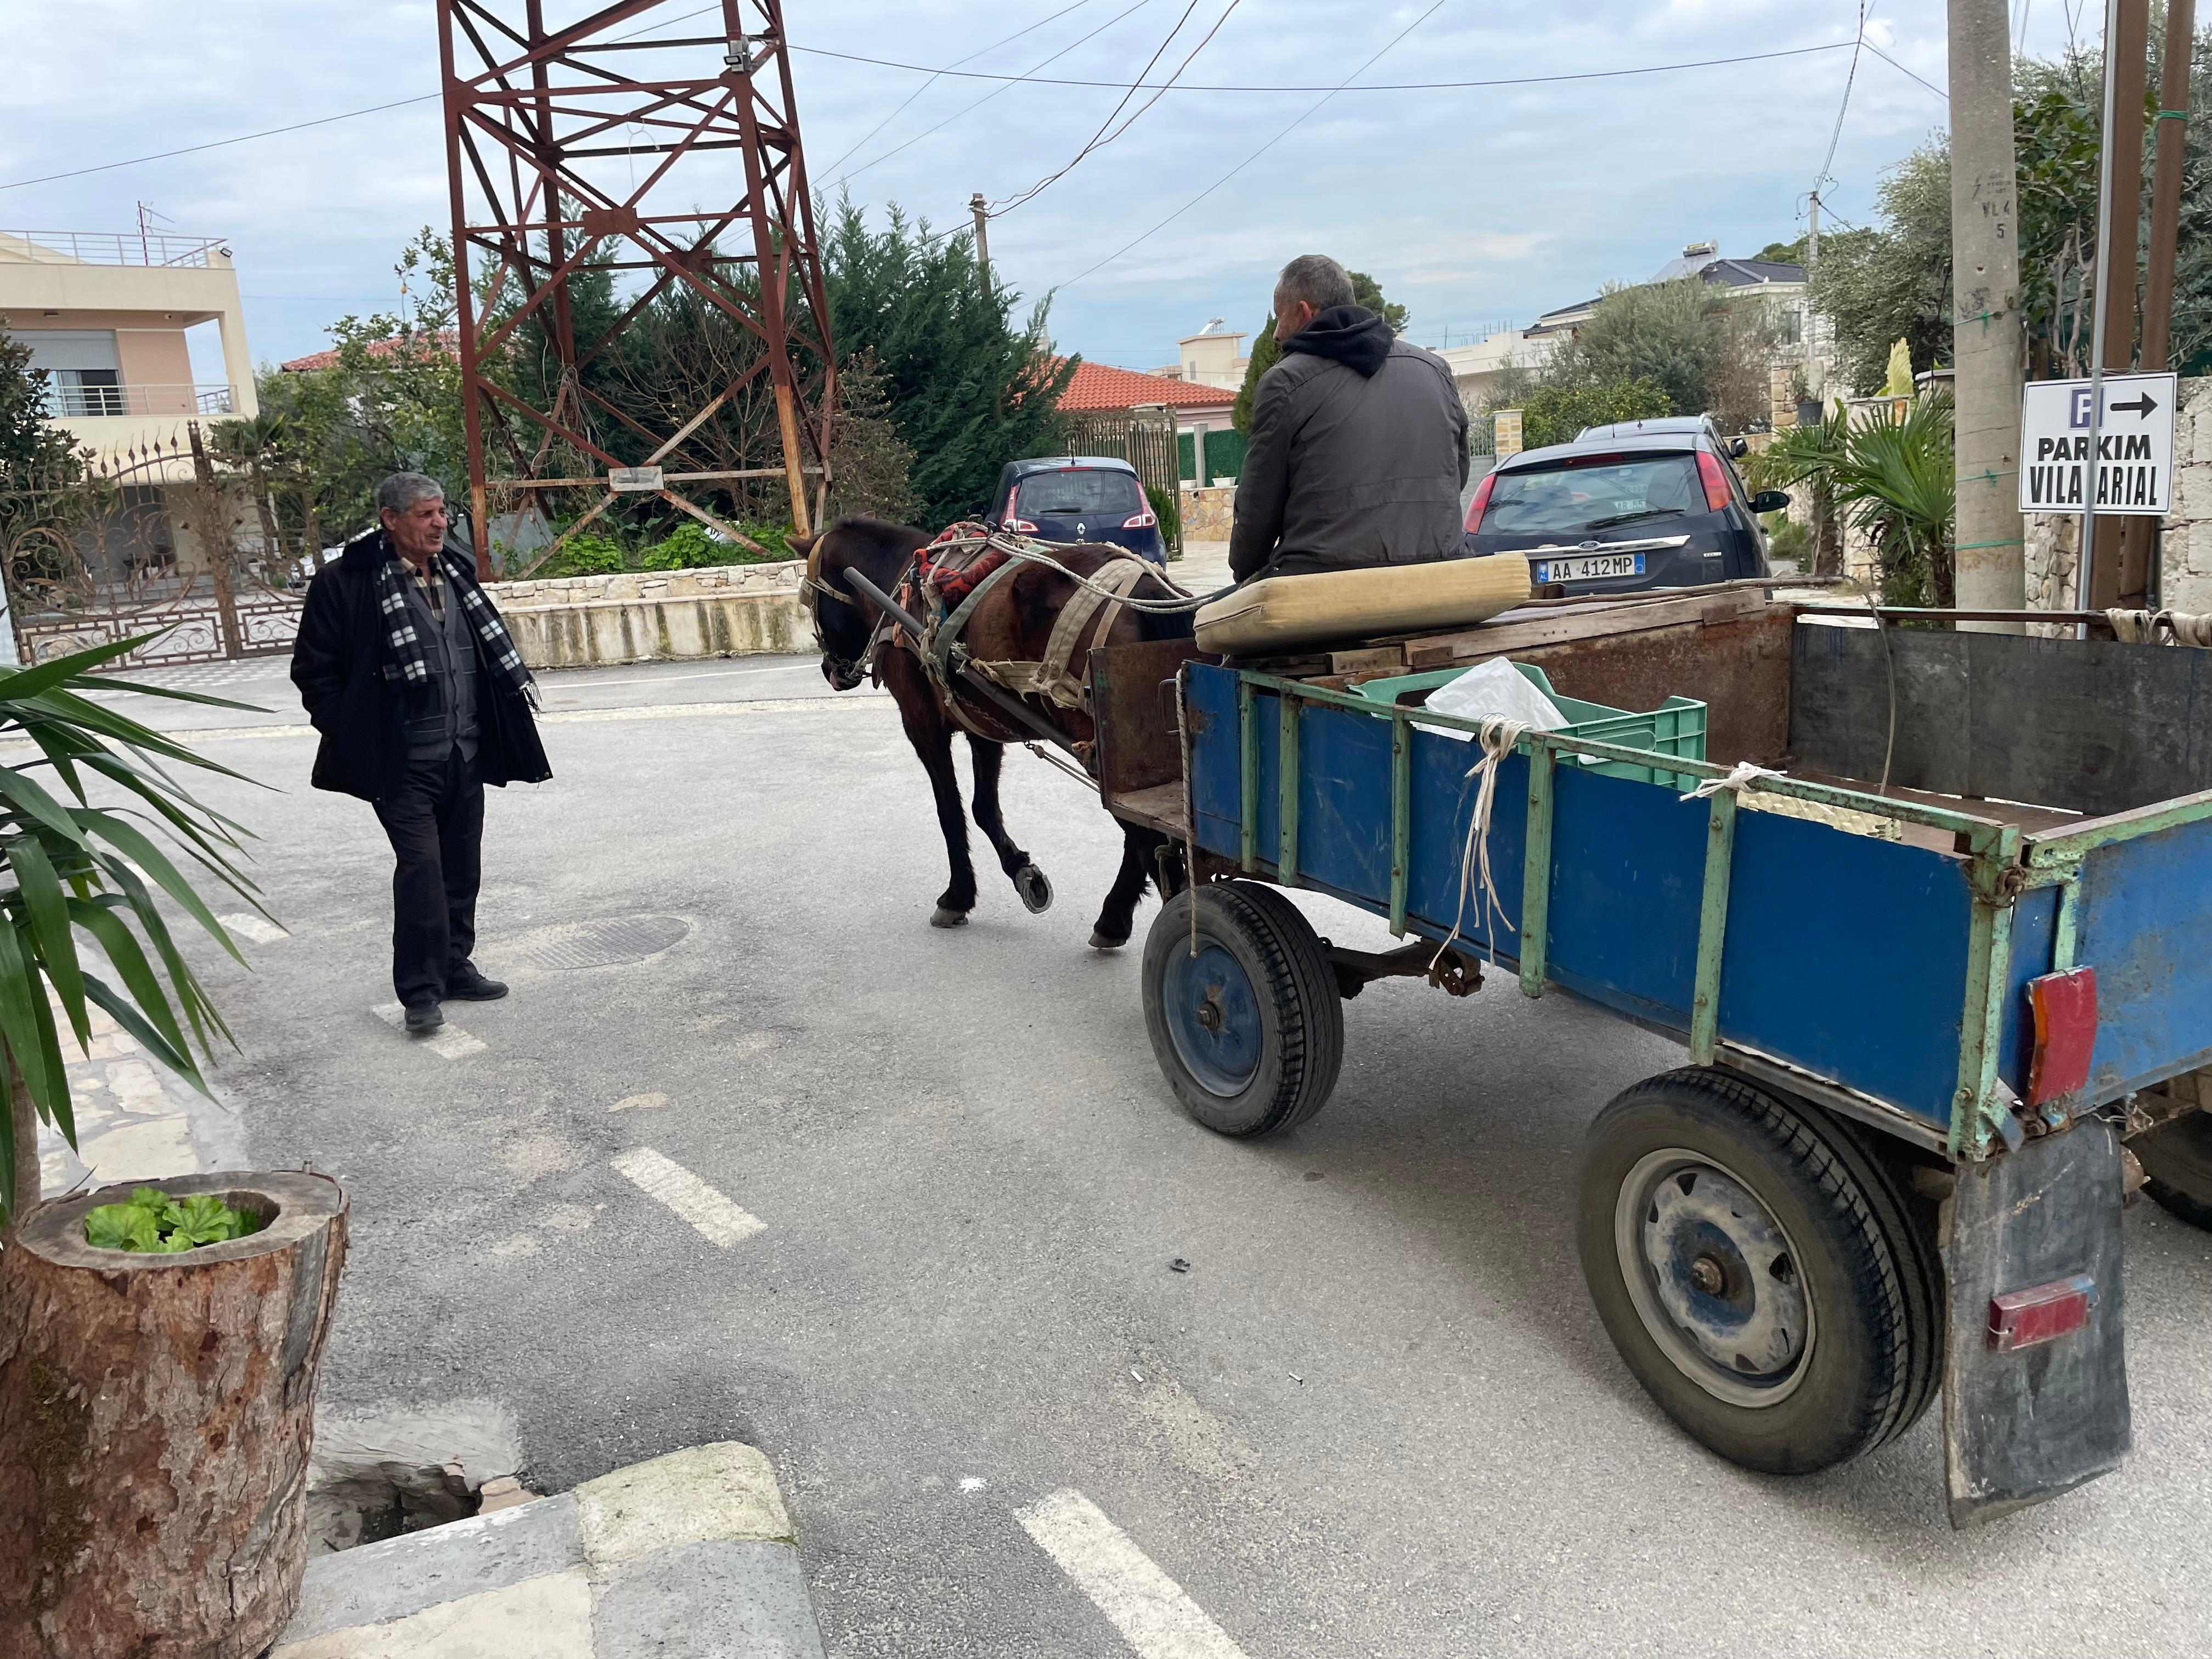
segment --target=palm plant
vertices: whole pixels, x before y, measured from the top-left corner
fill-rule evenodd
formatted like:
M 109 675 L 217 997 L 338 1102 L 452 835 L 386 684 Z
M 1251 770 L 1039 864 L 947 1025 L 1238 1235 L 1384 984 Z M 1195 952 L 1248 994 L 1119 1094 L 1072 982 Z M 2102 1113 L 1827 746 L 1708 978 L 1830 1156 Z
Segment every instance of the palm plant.
M 1786 429 L 1761 457 L 1761 477 L 1779 484 L 1808 483 L 1830 489 L 1838 510 L 1873 544 L 1880 569 L 1882 601 L 1889 605 L 1949 607 L 1955 604 L 1955 562 L 1952 539 L 1955 506 L 1953 406 L 1948 394 L 1937 394 L 1914 402 L 1901 421 L 1893 421 L 1886 410 L 1870 410 L 1856 419 L 1841 410 L 1820 422 Z
M 57 1007 L 82 1050 L 91 1042 L 88 1004 L 102 1008 L 143 1050 L 207 1092 L 191 1043 L 212 1056 L 212 1036 L 231 1036 L 174 939 L 157 900 L 158 891 L 242 963 L 243 957 L 191 883 L 135 819 L 161 827 L 190 861 L 264 915 L 255 886 L 237 867 L 250 831 L 193 798 L 163 763 L 241 776 L 82 694 L 108 688 L 234 709 L 248 706 L 185 691 L 104 678 L 91 671 L 146 641 L 131 638 L 27 668 L 0 671 L 0 739 L 28 739 L 42 757 L 0 767 L 0 847 L 12 884 L 0 884 L 0 1056 L 4 1056 L 9 1109 L 0 1129 L 0 1221 L 22 1214 L 40 1199 L 37 1127 L 51 1123 L 76 1146 L 69 1085 L 56 1019 Z M 105 782 L 123 799 L 95 805 L 87 785 Z M 81 954 L 80 933 L 90 944 L 112 982 Z M 33 775 L 50 768 L 53 788 Z

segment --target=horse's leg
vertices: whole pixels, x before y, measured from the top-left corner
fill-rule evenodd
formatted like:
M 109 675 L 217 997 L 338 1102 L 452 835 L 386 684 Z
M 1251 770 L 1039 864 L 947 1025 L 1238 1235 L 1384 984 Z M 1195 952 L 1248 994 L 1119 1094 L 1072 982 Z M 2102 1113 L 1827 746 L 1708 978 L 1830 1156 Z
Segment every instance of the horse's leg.
M 1117 877 L 1107 896 L 1088 943 L 1100 951 L 1117 949 L 1126 944 L 1133 933 L 1135 909 L 1152 873 L 1155 850 L 1164 840 L 1158 832 L 1124 823 L 1124 853 Z
M 904 728 L 930 780 L 939 825 L 945 842 L 951 874 L 950 884 L 939 898 L 931 925 L 948 928 L 964 925 L 976 902 L 975 878 L 969 848 L 967 821 L 952 758 L 951 726 L 942 716 L 926 685 L 915 684 L 914 696 L 898 696 Z
M 972 806 L 974 820 L 992 843 L 1004 868 L 1028 909 L 1036 914 L 1049 908 L 1053 898 L 1052 885 L 1025 850 L 1018 848 L 1005 827 L 999 795 L 1004 745 L 970 735 L 969 743 L 974 774 Z

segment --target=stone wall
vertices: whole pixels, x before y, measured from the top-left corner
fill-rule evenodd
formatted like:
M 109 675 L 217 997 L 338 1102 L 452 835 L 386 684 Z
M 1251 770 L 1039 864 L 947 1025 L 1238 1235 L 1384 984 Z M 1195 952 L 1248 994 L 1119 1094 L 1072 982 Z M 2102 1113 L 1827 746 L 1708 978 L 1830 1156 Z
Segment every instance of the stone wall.
M 497 582 L 486 588 L 507 621 L 524 659 L 533 668 L 581 666 L 762 653 L 799 653 L 813 648 L 812 628 L 799 596 L 803 561 Z
M 1233 485 L 1202 489 L 1185 488 L 1179 492 L 1178 503 L 1182 519 L 1182 533 L 1185 541 L 1226 541 L 1230 538 L 1235 489 Z

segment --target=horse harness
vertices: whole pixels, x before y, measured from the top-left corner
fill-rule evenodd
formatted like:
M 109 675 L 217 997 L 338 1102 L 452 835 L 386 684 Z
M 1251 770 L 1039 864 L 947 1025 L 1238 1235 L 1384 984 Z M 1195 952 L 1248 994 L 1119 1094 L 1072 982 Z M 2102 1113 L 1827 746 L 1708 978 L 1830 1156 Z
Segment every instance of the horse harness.
M 998 660 L 977 658 L 968 648 L 965 632 L 985 598 L 1028 563 L 1041 562 L 1019 538 L 991 533 L 980 526 L 957 523 L 918 551 L 901 580 L 896 596 L 903 607 L 923 619 L 923 635 L 915 641 L 887 616 L 879 623 L 863 661 L 872 670 L 875 655 L 886 640 L 914 652 L 923 665 L 951 720 L 971 734 L 990 741 L 1006 741 L 1006 733 L 958 689 L 963 670 L 978 673 L 1013 695 L 1039 697 L 1060 708 L 1079 712 L 1086 707 L 1082 665 L 1087 662 L 1086 640 L 1097 644 L 1108 639 L 1130 593 L 1151 570 L 1134 553 L 1115 557 L 1086 579 L 1078 578 L 1075 592 L 1061 609 L 1038 660 Z

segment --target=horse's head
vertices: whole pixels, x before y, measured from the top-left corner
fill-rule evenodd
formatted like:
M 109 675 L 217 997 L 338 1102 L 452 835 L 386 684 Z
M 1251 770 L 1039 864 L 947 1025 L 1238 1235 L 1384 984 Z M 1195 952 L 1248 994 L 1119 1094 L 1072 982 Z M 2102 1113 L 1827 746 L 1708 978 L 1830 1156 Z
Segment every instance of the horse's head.
M 880 620 L 880 611 L 844 581 L 845 572 L 856 569 L 885 592 L 894 586 L 904 562 L 928 538 L 924 532 L 868 519 L 842 518 L 815 537 L 791 536 L 788 544 L 808 561 L 801 591 L 813 622 L 825 680 L 838 692 L 854 689 L 867 678 L 870 645 Z

